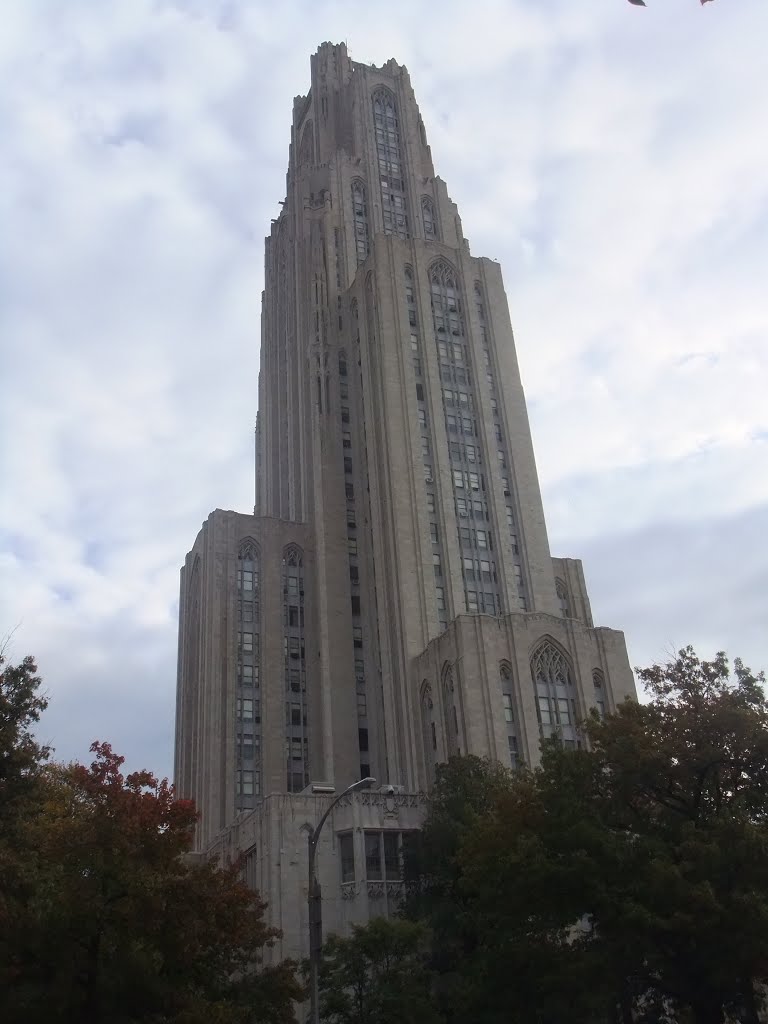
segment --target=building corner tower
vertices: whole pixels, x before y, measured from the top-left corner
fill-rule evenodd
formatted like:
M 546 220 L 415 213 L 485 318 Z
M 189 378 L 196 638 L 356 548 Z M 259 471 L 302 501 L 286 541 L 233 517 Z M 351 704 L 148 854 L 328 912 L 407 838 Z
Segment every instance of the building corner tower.
M 333 811 L 318 854 L 327 932 L 392 910 L 400 899 L 399 855 L 404 835 L 418 826 L 436 762 L 464 753 L 535 764 L 541 738 L 557 732 L 568 745 L 580 742 L 576 723 L 593 707 L 608 710 L 635 691 L 622 633 L 594 626 L 580 561 L 551 556 L 507 302 L 498 263 L 471 255 L 456 208 L 435 169 L 407 71 L 392 60 L 379 68 L 351 61 L 343 44 L 324 43 L 311 59 L 311 91 L 295 100 L 285 199 L 266 242 L 256 445 L 256 494 L 254 515 L 215 510 L 204 524 L 181 572 L 175 775 L 179 794 L 195 799 L 201 814 L 196 847 L 223 857 L 245 852 L 247 877 L 268 899 L 273 924 L 284 932 L 277 955 L 306 955 L 306 837 L 328 799 L 311 793 L 314 781 L 342 788 L 369 774 L 389 789 L 349 796 Z

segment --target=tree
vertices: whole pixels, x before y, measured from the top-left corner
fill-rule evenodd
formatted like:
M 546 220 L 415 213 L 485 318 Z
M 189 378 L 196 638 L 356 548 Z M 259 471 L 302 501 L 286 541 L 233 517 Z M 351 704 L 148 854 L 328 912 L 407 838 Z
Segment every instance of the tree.
M 26 864 L 26 897 L 10 924 L 12 940 L 0 946 L 0 1015 L 7 1020 L 62 1022 L 177 1022 L 181 1024 L 266 1022 L 280 1024 L 293 1020 L 292 1001 L 303 997 L 290 963 L 263 967 L 262 952 L 278 934 L 263 923 L 264 902 L 239 879 L 237 865 L 225 870 L 188 854 L 196 812 L 191 802 L 177 799 L 171 786 L 145 771 L 122 776 L 122 760 L 107 744 L 95 743 L 91 748 L 96 758 L 91 765 L 52 766 L 48 771 L 43 805 L 27 826 L 27 848 L 35 851 Z
M 660 1006 L 675 1012 L 676 1019 L 719 1024 L 725 1019 L 757 1021 L 755 986 L 768 981 L 768 709 L 762 682 L 737 660 L 732 681 L 724 654 L 703 663 L 689 647 L 670 663 L 639 672 L 653 699 L 646 705 L 628 701 L 603 721 L 594 714 L 584 727 L 590 749 L 566 752 L 555 740 L 544 745 L 541 765 L 534 772 L 521 772 L 461 843 L 457 860 L 462 898 L 478 930 L 478 948 L 461 970 L 471 980 L 484 970 L 483 1000 L 472 1020 L 501 1020 L 501 1008 L 513 1001 L 517 1009 L 532 995 L 531 1014 L 506 1019 L 555 1020 L 567 1004 L 571 1021 L 606 1020 L 614 1012 L 622 1019 L 659 1020 Z M 518 984 L 525 961 L 544 969 L 542 1001 Z
M 439 1024 L 440 1019 L 431 996 L 431 981 L 426 962 L 425 950 L 426 930 L 422 925 L 407 921 L 376 918 L 364 926 L 353 926 L 353 934 L 350 938 L 330 937 L 324 947 L 319 981 L 321 1019 L 329 1024 L 389 1024 L 396 1021 L 400 1024 Z
M 33 657 L 27 657 L 17 666 L 8 665 L 0 651 L 0 844 L 7 842 L 18 821 L 19 815 L 33 797 L 43 762 L 49 757 L 49 750 L 35 741 L 31 728 L 38 721 L 48 702 L 38 691 L 41 683 Z
M 27 890 L 29 858 L 35 853 L 26 834 L 26 823 L 40 805 L 43 792 L 43 770 L 49 751 L 34 740 L 32 729 L 47 705 L 47 700 L 39 693 L 40 681 L 34 660 L 29 656 L 17 665 L 8 665 L 0 650 L 0 956 L 6 952 L 6 943 L 12 940 L 14 922 L 22 915 Z
M 451 758 L 447 763 L 438 765 L 427 816 L 415 843 L 409 847 L 405 860 L 405 876 L 408 894 L 404 912 L 409 919 L 425 921 L 432 936 L 431 968 L 435 972 L 438 1003 L 446 1020 L 479 1019 L 472 1016 L 477 1010 L 476 990 L 482 985 L 481 972 L 467 969 L 481 946 L 485 925 L 476 919 L 474 894 L 466 888 L 461 854 L 463 846 L 512 785 L 513 774 L 498 763 L 470 755 Z
M 615 834 L 632 839 L 636 869 L 625 881 L 621 895 L 643 952 L 643 970 L 659 992 L 678 1006 L 688 1007 L 700 1022 L 721 1022 L 726 1011 L 744 1020 L 756 1020 L 755 984 L 768 981 L 768 715 L 764 674 L 755 675 L 736 658 L 732 680 L 726 655 L 720 652 L 712 662 L 701 661 L 689 646 L 666 665 L 638 671 L 653 700 L 644 705 L 627 702 L 614 717 L 603 722 L 593 719 L 588 728 L 595 764 L 605 782 L 597 798 Z M 610 902 L 602 918 L 605 938 L 627 930 L 620 917 L 612 917 Z

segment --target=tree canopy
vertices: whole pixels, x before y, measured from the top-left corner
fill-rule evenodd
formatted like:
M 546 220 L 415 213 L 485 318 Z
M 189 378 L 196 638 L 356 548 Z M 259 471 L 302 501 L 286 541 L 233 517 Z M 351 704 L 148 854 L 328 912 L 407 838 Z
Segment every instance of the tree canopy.
M 0 679 L 1 783 L 8 793 L 23 794 L 28 781 L 35 781 L 35 798 L 4 828 L 0 881 L 0 1020 L 25 1022 L 115 1024 L 151 1021 L 161 1024 L 281 1024 L 293 1021 L 293 1002 L 304 995 L 290 962 L 264 966 L 263 952 L 278 934 L 264 923 L 265 903 L 240 880 L 237 864 L 226 870 L 189 853 L 196 812 L 192 802 L 177 799 L 167 780 L 158 781 L 149 771 L 122 774 L 123 759 L 105 743 L 92 744 L 92 764 L 43 765 L 45 751 L 35 745 L 28 728 L 44 707 L 33 661 L 28 659 Z
M 354 926 L 350 938 L 331 937 L 325 945 L 319 981 L 321 1019 L 329 1024 L 389 1024 L 395 1020 L 400 1024 L 439 1024 L 439 1018 L 431 996 L 431 981 L 426 962 L 426 929 L 419 923 L 378 918 L 363 926 Z
M 569 751 L 553 740 L 544 743 L 541 766 L 505 775 L 497 766 L 470 757 L 457 759 L 441 770 L 423 833 L 407 912 L 425 920 L 432 929 L 437 991 L 446 1020 L 553 1022 L 560 1021 L 659 1020 L 663 1008 L 700 1024 L 757 1020 L 757 986 L 768 981 L 768 713 L 762 676 L 755 676 L 737 660 L 733 679 L 724 654 L 703 663 L 689 647 L 668 664 L 639 672 L 651 698 L 646 705 L 627 700 L 614 715 L 601 720 L 596 713 L 583 726 L 585 749 Z

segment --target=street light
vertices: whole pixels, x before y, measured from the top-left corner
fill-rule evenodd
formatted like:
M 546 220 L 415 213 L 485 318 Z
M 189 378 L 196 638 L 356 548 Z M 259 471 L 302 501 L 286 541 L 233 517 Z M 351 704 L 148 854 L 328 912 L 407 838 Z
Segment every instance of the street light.
M 322 945 L 322 921 L 321 888 L 315 873 L 315 859 L 320 833 L 330 813 L 343 797 L 356 790 L 374 784 L 377 779 L 370 777 L 366 777 L 351 784 L 331 802 L 314 830 L 308 837 L 308 881 L 309 960 L 310 972 L 310 997 L 311 1003 L 310 1024 L 319 1024 L 318 981 L 319 964 Z

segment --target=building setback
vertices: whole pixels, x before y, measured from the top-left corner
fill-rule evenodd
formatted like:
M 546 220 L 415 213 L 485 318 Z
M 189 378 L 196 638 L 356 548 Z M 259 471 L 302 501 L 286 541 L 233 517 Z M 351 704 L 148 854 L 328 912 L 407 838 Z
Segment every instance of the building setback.
M 360 777 L 373 775 L 379 786 L 345 798 L 331 815 L 317 854 L 326 934 L 394 909 L 400 896 L 400 855 L 404 837 L 419 825 L 436 764 L 455 754 L 475 753 L 509 764 L 538 761 L 540 737 L 558 733 L 567 746 L 579 743 L 577 723 L 593 707 L 607 711 L 635 690 L 622 632 L 593 626 L 581 562 L 550 554 L 527 413 L 499 264 L 471 255 L 458 212 L 434 166 L 407 70 L 392 59 L 380 68 L 350 61 L 344 44 L 323 43 L 311 60 L 311 90 L 295 100 L 285 199 L 266 242 L 256 445 L 256 501 L 253 515 L 215 510 L 203 525 L 181 572 L 175 775 L 179 795 L 194 798 L 201 813 L 196 848 L 225 858 L 245 853 L 247 878 L 268 899 L 271 922 L 284 932 L 275 957 L 306 955 L 307 837 L 331 798 L 312 794 L 311 783 L 333 784 L 338 792 Z

